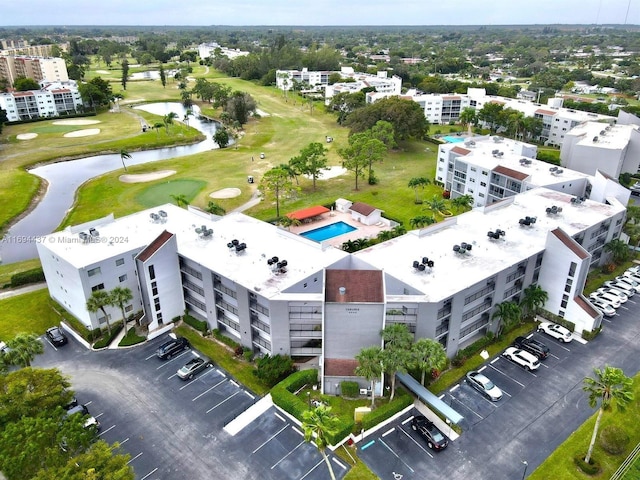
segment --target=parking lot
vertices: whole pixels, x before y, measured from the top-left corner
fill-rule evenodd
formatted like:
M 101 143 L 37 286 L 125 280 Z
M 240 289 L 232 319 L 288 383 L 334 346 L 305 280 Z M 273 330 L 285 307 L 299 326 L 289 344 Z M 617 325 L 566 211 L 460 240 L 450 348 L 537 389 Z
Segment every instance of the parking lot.
M 118 442 L 123 452 L 131 456 L 130 464 L 134 469 L 138 480 L 183 479 L 214 478 L 273 478 L 326 479 L 326 466 L 315 446 L 304 442 L 302 432 L 272 409 L 250 424 L 234 438 L 222 430 L 225 425 L 258 400 L 254 394 L 242 387 L 217 366 L 209 367 L 190 380 L 182 381 L 176 374 L 177 370 L 199 353 L 192 350 L 186 350 L 168 360 L 159 360 L 154 351 L 167 337 L 128 350 L 88 352 L 71 338 L 68 345 L 57 348 L 45 340 L 45 353 L 35 362 L 42 367 L 57 366 L 70 377 L 78 400 L 87 405 L 91 414 L 101 423 L 100 437 L 111 444 Z M 348 469 L 347 465 L 331 456 L 337 478 L 342 478 Z

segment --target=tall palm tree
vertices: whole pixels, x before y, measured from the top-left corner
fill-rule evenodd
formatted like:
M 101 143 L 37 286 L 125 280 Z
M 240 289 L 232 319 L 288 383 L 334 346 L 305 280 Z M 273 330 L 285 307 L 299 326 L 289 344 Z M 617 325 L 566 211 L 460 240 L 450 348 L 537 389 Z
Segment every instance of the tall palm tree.
M 169 196 L 176 202 L 177 206 L 182 207 L 189 205 L 189 202 L 184 194 L 173 194 Z
M 222 206 L 217 203 L 213 201 L 209 201 L 206 210 L 209 213 L 220 216 L 225 215 L 226 211 Z
M 126 318 L 125 305 L 133 299 L 133 295 L 130 289 L 125 287 L 119 287 L 119 286 L 112 289 L 109 293 L 111 306 L 117 306 L 121 311 L 125 334 L 127 336 L 128 330 Z
M 444 200 L 434 195 L 432 199 L 427 201 L 427 207 L 435 213 L 439 213 L 444 215 L 447 211 L 446 208 L 446 204 Z
M 8 357 L 8 363 L 24 367 L 30 367 L 33 360 L 37 354 L 42 354 L 44 350 L 44 346 L 36 334 L 20 333 L 6 343 L 9 350 L 5 355 Z
M 161 129 L 164 125 L 165 124 L 161 122 L 157 122 L 151 127 L 156 130 L 157 137 L 159 137 L 159 129 Z
M 412 354 L 415 365 L 421 372 L 421 384 L 425 386 L 425 375 L 427 371 L 440 370 L 445 367 L 447 360 L 446 353 L 441 343 L 436 340 L 428 338 L 422 338 L 413 344 L 412 349 Z
M 610 410 L 614 403 L 619 411 L 624 411 L 629 402 L 634 399 L 632 388 L 633 380 L 625 376 L 622 369 L 613 367 L 607 365 L 603 370 L 594 369 L 595 378 L 587 377 L 584 379 L 583 390 L 589 394 L 589 404 L 591 408 L 595 408 L 600 400 L 600 405 L 588 451 L 584 461 L 588 464 L 590 461 L 594 444 L 596 439 L 602 415 L 606 410 Z
M 500 326 L 498 330 L 501 333 L 504 329 L 509 327 L 520 321 L 521 315 L 521 311 L 519 306 L 517 303 L 510 301 L 495 304 L 495 310 L 491 318 L 496 319 L 497 318 L 500 322 Z
M 331 407 L 323 405 L 321 405 L 313 409 L 305 411 L 302 413 L 303 421 L 301 426 L 303 430 L 305 441 L 308 442 L 314 441 L 318 450 L 322 456 L 328 468 L 331 479 L 335 480 L 335 476 L 328 456 L 326 453 L 326 449 L 329 444 L 327 437 L 330 432 L 334 431 L 338 428 L 340 421 L 336 416 L 331 413 Z
M 411 346 L 413 339 L 413 335 L 404 324 L 397 323 L 393 323 L 386 326 L 380 333 L 384 342 L 384 348 L 381 354 L 382 358 L 382 363 L 384 372 L 389 375 L 391 386 L 391 392 L 389 401 L 393 400 L 395 393 L 395 381 L 397 372 L 406 372 L 411 360 Z
M 418 188 L 423 189 L 432 182 L 426 177 L 414 177 L 409 180 L 408 185 L 409 188 L 413 188 L 415 193 L 415 199 L 414 203 L 421 203 L 418 197 Z
M 175 112 L 169 112 L 168 114 L 164 115 L 163 119 L 163 123 L 166 129 L 167 134 L 169 134 L 169 126 L 173 124 L 175 119 L 179 117 L 178 116 Z
M 89 312 L 94 313 L 101 310 L 106 320 L 107 329 L 110 336 L 111 334 L 111 327 L 109 322 L 109 318 L 106 312 L 105 307 L 110 305 L 110 297 L 107 291 L 103 290 L 92 291 L 91 297 L 87 298 L 86 307 Z
M 358 365 L 355 369 L 354 373 L 359 376 L 361 376 L 370 381 L 371 387 L 371 403 L 372 409 L 375 405 L 375 380 L 380 378 L 382 374 L 381 355 L 381 348 L 377 346 L 372 347 L 363 348 L 355 358 L 358 362 Z
M 523 290 L 523 298 L 520 304 L 522 308 L 523 312 L 526 316 L 535 316 L 539 308 L 540 308 L 545 304 L 548 299 L 548 293 L 538 285 L 532 284 Z
M 127 168 L 125 163 L 125 159 L 128 160 L 132 158 L 132 155 L 125 149 L 121 149 L 120 152 L 120 156 L 125 172 L 127 172 Z
M 604 245 L 603 249 L 607 252 L 611 254 L 613 260 L 616 264 L 620 264 L 627 260 L 630 254 L 628 245 L 620 239 L 614 239 Z

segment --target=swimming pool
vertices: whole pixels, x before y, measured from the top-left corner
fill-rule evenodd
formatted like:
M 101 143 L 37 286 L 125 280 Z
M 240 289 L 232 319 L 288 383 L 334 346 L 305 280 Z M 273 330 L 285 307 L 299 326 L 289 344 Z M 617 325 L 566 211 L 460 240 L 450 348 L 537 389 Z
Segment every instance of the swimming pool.
M 461 137 L 457 136 L 443 136 L 442 139 L 443 139 L 449 143 L 456 143 L 463 142 L 465 139 Z
M 347 223 L 341 221 L 335 223 L 314 229 L 306 232 L 300 233 L 301 236 L 319 242 L 341 235 L 354 231 L 356 228 L 347 224 Z

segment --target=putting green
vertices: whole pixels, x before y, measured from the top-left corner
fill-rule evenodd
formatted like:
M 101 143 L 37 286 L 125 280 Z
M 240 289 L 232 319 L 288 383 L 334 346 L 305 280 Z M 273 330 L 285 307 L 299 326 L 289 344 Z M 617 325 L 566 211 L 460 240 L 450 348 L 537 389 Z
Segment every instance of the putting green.
M 150 185 L 139 193 L 136 197 L 137 201 L 146 208 L 150 208 L 167 203 L 176 203 L 172 195 L 176 196 L 183 195 L 188 202 L 191 202 L 208 183 L 204 181 L 189 179 L 176 179 L 178 180 L 159 181 L 161 182 Z
M 69 132 L 80 129 L 78 125 L 43 125 L 42 126 L 38 126 L 31 129 L 31 132 L 44 134 L 45 133 L 58 133 Z

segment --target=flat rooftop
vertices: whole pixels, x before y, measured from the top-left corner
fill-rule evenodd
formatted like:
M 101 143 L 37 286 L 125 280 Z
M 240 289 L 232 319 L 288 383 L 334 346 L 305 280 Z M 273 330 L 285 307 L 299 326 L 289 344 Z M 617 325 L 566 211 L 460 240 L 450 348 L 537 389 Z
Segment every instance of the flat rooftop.
M 571 129 L 568 135 L 576 137 L 583 137 L 578 141 L 577 145 L 603 149 L 622 150 L 629 144 L 631 137 L 633 131 L 638 131 L 640 127 L 636 125 L 609 125 L 605 123 L 595 122 L 585 122 Z M 597 141 L 593 141 L 597 136 Z
M 319 243 L 311 241 L 270 224 L 239 213 L 234 213 L 212 220 L 209 215 L 183 209 L 171 204 L 167 204 L 117 219 L 104 219 L 54 233 L 47 237 L 47 247 L 55 254 L 64 258 L 77 268 L 83 268 L 134 250 L 142 250 L 165 230 L 176 235 L 179 254 L 267 297 L 271 297 L 349 254 L 336 248 L 328 247 L 323 248 Z M 274 256 L 287 261 L 286 273 L 275 275 L 266 261 Z M 79 231 L 87 232 L 90 226 L 99 232 L 99 240 L 84 244 L 79 237 Z M 246 244 L 246 249 L 239 253 L 227 246 L 234 240 Z M 194 230 L 203 226 L 214 231 L 209 238 L 204 238 Z M 167 213 L 165 221 L 154 221 L 150 215 L 161 210 Z
M 560 228 L 569 235 L 573 236 L 625 209 L 623 205 L 615 201 L 613 206 L 587 200 L 578 206 L 571 203 L 572 196 L 544 188 L 537 188 L 482 209 L 476 209 L 422 230 L 414 230 L 405 235 L 354 253 L 357 257 L 422 292 L 426 301 L 439 302 L 467 288 L 544 250 L 548 233 L 556 228 Z M 420 272 L 413 267 L 413 261 L 420 261 L 424 256 L 434 261 L 434 267 Z M 463 243 L 472 244 L 472 250 L 464 254 L 454 253 L 453 246 Z M 536 223 L 529 227 L 520 226 L 519 220 L 527 216 L 537 217 Z M 498 240 L 491 240 L 486 234 L 497 229 L 505 230 L 506 234 Z M 563 209 L 560 214 L 552 216 L 546 215 L 546 209 L 555 205 Z

